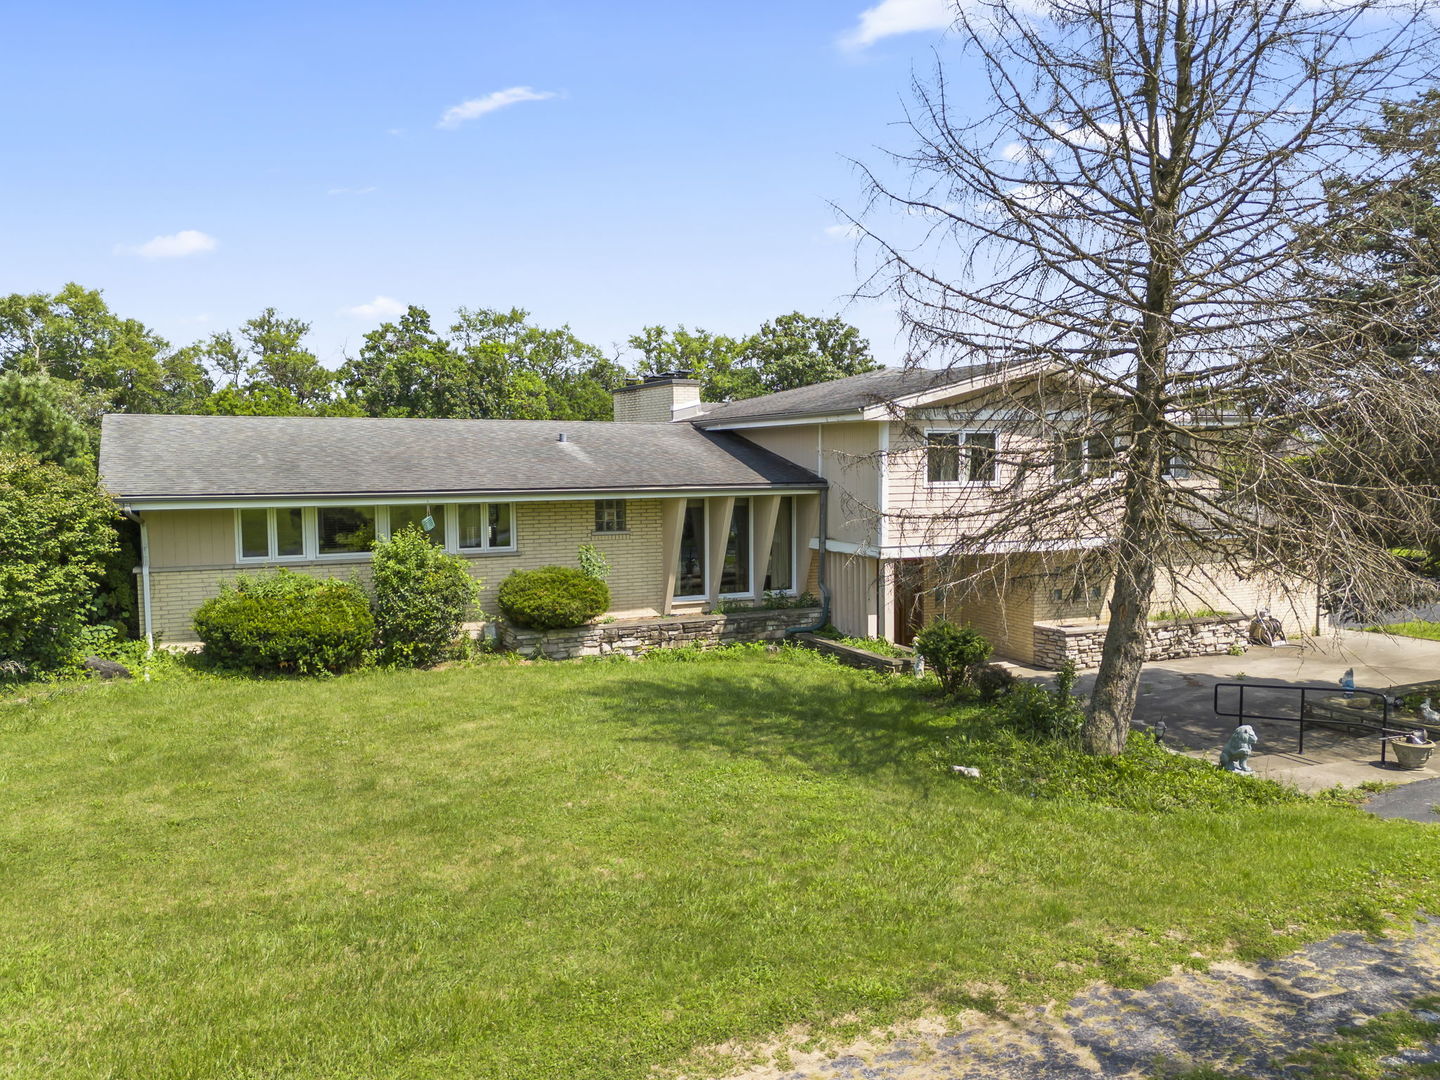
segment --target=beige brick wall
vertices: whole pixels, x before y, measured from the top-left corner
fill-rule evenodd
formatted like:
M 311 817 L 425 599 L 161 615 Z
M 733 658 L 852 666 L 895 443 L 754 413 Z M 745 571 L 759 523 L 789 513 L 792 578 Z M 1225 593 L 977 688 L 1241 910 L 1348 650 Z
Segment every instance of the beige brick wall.
M 480 608 L 493 616 L 497 611 L 495 596 L 503 579 L 513 570 L 556 564 L 575 566 L 578 546 L 589 542 L 605 554 L 611 565 L 612 615 L 657 615 L 663 602 L 664 584 L 660 500 L 628 500 L 626 534 L 595 534 L 593 501 L 516 503 L 516 551 L 465 557 L 470 573 L 482 581 Z M 195 641 L 191 616 L 200 604 L 218 593 L 221 584 L 242 573 L 264 573 L 276 568 L 262 564 L 234 564 L 233 511 L 174 511 L 147 518 L 151 533 L 153 630 L 165 642 L 175 644 Z M 203 515 L 223 514 L 229 530 L 228 557 L 202 567 L 188 562 L 162 564 L 156 555 L 189 552 L 195 547 L 182 538 L 191 533 L 214 536 L 216 524 Z M 320 577 L 355 578 L 368 585 L 370 572 L 368 559 L 326 560 L 283 564 L 290 569 Z M 191 514 L 203 517 L 192 523 L 184 517 Z
M 1018 576 L 993 582 L 981 580 L 968 587 L 948 586 L 946 568 L 943 560 L 927 560 L 924 581 L 924 614 L 927 622 L 940 616 L 958 624 L 970 625 L 985 635 L 994 648 L 997 657 L 1031 663 L 1034 658 L 1033 626 L 1035 619 L 1036 594 L 1032 584 Z M 950 577 L 963 580 L 977 570 L 974 560 L 965 560 Z

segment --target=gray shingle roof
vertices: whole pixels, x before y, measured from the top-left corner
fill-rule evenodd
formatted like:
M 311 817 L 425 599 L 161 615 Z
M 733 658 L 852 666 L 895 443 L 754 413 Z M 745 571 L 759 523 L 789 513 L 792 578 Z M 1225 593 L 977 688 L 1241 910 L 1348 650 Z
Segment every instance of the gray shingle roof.
M 699 431 L 687 424 L 621 424 L 602 422 L 356 418 L 315 418 L 114 414 L 103 417 L 100 459 L 100 482 L 118 498 L 286 495 L 371 495 L 613 491 L 658 489 L 823 486 L 824 481 L 807 470 L 734 435 Z
M 701 426 L 744 420 L 775 419 L 862 411 L 869 406 L 971 379 L 997 367 L 988 363 L 948 369 L 890 368 L 717 406 L 694 418 L 693 422 Z

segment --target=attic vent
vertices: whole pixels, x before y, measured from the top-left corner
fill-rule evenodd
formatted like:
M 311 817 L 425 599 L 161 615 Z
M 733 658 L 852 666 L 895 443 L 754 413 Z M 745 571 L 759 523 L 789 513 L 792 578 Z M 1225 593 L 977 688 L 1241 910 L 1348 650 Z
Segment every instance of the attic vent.
M 557 434 L 556 441 L 560 443 L 564 443 L 568 441 L 567 434 L 562 432 Z

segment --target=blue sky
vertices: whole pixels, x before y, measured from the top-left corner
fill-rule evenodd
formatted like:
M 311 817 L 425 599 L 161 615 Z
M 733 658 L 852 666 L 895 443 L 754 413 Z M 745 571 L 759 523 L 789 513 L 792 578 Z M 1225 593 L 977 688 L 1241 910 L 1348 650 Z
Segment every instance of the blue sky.
M 313 347 L 333 366 L 398 305 L 421 303 L 442 323 L 455 307 L 527 307 L 544 326 L 569 322 L 578 335 L 607 349 L 654 322 L 742 334 L 784 311 L 845 315 L 868 335 L 881 361 L 900 359 L 894 314 L 881 304 L 846 305 L 856 281 L 852 241 L 839 233 L 829 201 L 859 211 L 862 184 L 845 157 L 880 161 L 876 145 L 905 146 L 899 128 L 912 67 L 928 68 L 945 20 L 942 0 L 699 4 L 530 0 L 524 3 L 26 4 L 7 13 L 7 62 L 0 70 L 7 164 L 0 172 L 0 292 L 53 290 L 69 279 L 104 290 L 114 310 L 142 319 L 177 344 L 235 325 L 268 305 L 314 322 Z

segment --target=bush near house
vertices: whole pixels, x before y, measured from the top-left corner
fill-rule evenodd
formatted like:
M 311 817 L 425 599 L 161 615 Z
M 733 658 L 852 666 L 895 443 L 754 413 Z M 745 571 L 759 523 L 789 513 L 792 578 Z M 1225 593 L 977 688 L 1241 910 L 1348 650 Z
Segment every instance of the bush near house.
M 606 584 L 578 569 L 556 565 L 525 571 L 513 571 L 500 586 L 497 599 L 506 618 L 517 625 L 540 630 L 579 626 L 604 613 L 610 605 L 610 591 Z
M 410 525 L 387 540 L 375 542 L 372 566 L 373 612 L 383 662 L 403 666 L 431 666 L 453 655 L 463 622 L 476 598 L 479 583 L 469 575 L 463 560 L 438 548 L 416 525 Z
M 53 464 L 22 455 L 0 452 L 0 660 L 9 674 L 51 669 L 67 661 L 83 628 L 95 614 L 98 585 L 118 545 L 113 523 L 119 515 L 107 495 L 89 478 L 78 477 Z
M 914 648 L 930 669 L 934 671 L 947 695 L 956 693 L 969 682 L 972 667 L 986 663 L 993 650 L 991 644 L 981 633 L 969 626 L 958 626 L 941 618 L 915 635 Z
M 238 577 L 197 609 L 193 622 L 207 659 L 218 666 L 252 671 L 305 674 L 336 673 L 359 666 L 374 643 L 376 628 L 367 597 L 357 584 L 331 579 L 320 579 L 283 570 L 270 577 Z

